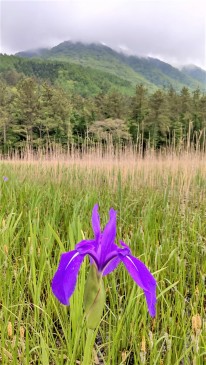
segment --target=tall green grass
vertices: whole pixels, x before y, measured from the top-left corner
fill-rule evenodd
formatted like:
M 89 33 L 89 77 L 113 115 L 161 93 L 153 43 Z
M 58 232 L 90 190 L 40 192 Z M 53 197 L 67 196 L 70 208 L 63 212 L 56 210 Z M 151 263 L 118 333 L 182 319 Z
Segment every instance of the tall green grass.
M 158 281 L 157 300 L 157 314 L 155 319 L 150 318 L 142 291 L 134 283 L 122 265 L 117 268 L 115 272 L 104 278 L 107 298 L 103 317 L 96 334 L 96 343 L 94 349 L 94 363 L 113 365 L 121 364 L 202 365 L 206 358 L 206 319 L 205 314 L 206 248 L 206 170 L 204 162 L 187 157 L 182 160 L 144 160 L 114 164 L 110 161 L 96 163 L 80 161 L 70 163 L 50 162 L 0 162 L 0 261 L 1 269 L 0 298 L 1 364 L 20 364 L 65 365 L 82 364 L 86 335 L 82 306 L 85 280 L 90 263 L 86 259 L 81 268 L 76 289 L 69 308 L 61 305 L 52 294 L 50 284 L 57 267 L 61 253 L 69 250 L 84 237 L 91 238 L 93 234 L 91 227 L 91 214 L 94 203 L 99 202 L 102 227 L 107 223 L 109 207 L 113 207 L 118 211 L 117 240 L 121 239 L 131 246 L 133 254 L 139 257 L 150 269 Z M 8 181 L 3 181 L 3 176 L 8 176 Z

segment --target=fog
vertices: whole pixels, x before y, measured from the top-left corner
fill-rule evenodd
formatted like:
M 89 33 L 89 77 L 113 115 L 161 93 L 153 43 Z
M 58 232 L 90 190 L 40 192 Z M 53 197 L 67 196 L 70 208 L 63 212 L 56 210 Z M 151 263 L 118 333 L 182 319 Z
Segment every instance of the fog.
M 117 50 L 121 50 L 129 54 L 157 57 L 174 65 L 193 64 L 206 68 L 206 14 L 203 0 L 191 1 L 162 0 L 158 1 L 116 0 L 93 1 L 89 0 L 63 1 L 54 0 L 48 1 L 18 1 L 2 0 L 0 4 L 0 29 L 1 33 L 0 40 L 0 52 L 11 54 L 19 51 L 44 47 L 51 47 L 63 41 L 67 40 L 87 42 L 101 42 Z

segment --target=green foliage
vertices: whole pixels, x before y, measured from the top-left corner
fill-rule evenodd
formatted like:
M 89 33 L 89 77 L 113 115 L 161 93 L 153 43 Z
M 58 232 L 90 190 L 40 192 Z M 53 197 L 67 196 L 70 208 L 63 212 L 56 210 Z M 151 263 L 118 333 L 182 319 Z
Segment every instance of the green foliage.
M 113 119 L 109 118 L 101 121 L 96 121 L 92 124 L 91 125 L 88 130 L 88 134 L 94 139 L 97 141 L 100 141 L 104 143 L 109 142 L 110 140 L 114 143 L 122 143 L 130 140 L 131 137 L 128 131 L 128 128 L 124 121 L 119 119 Z
M 84 309 L 87 323 L 87 327 L 94 330 L 99 326 L 101 320 L 106 299 L 104 286 L 102 277 L 99 273 L 94 263 L 90 268 L 85 285 L 84 294 Z

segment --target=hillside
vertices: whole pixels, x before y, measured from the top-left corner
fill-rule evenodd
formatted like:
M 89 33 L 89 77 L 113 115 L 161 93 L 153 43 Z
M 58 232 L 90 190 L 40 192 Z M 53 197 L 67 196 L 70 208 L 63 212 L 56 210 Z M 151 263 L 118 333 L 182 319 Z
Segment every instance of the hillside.
M 159 87 L 167 87 L 171 85 L 177 90 L 179 90 L 184 86 L 194 89 L 198 87 L 202 90 L 206 90 L 205 81 L 205 71 L 200 69 L 202 72 L 191 73 L 179 70 L 167 63 L 153 58 L 148 58 L 133 56 L 126 56 L 125 54 L 119 53 L 104 45 L 100 44 L 84 44 L 80 42 L 72 43 L 74 42 L 66 41 L 50 49 L 41 49 L 34 51 L 20 52 L 16 55 L 20 57 L 41 58 L 48 60 L 68 62 L 77 64 L 106 72 L 128 81 L 134 86 L 138 83 L 142 83 L 153 91 L 154 90 Z
M 50 50 L 44 49 L 33 51 L 29 51 L 17 53 L 16 55 L 22 57 L 26 57 L 33 58 L 31 57 L 41 58 L 52 61 L 58 61 L 74 63 L 80 65 L 84 67 L 88 67 L 108 73 L 114 75 L 130 82 L 134 86 L 139 83 L 144 83 L 147 87 L 152 89 L 152 91 L 156 89 L 155 85 L 147 80 L 142 75 L 131 68 L 121 60 L 121 55 L 114 51 L 110 48 L 105 46 L 93 44 L 87 45 L 83 44 L 79 42 L 75 43 L 69 42 L 64 42 Z
M 202 69 L 201 68 L 194 65 L 189 65 L 191 66 L 184 66 L 181 70 L 184 74 L 188 75 L 194 79 L 201 83 L 203 82 L 205 86 L 206 84 L 206 71 Z
M 19 79 L 22 75 L 35 77 L 41 80 L 49 81 L 53 84 L 62 88 L 66 91 L 73 92 L 82 96 L 93 96 L 103 92 L 103 93 L 107 93 L 109 90 L 116 89 L 123 94 L 132 95 L 135 89 L 135 84 L 128 80 L 99 70 L 86 67 L 73 63 L 60 61 L 29 58 L 22 58 L 14 56 L 0 55 L 0 75 L 10 84 L 15 84 L 15 79 Z

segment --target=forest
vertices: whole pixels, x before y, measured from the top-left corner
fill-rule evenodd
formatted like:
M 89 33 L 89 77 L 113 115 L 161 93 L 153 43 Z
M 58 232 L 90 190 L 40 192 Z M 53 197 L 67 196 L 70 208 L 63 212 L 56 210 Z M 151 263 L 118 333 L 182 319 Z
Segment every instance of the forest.
M 44 147 L 60 146 L 66 150 L 71 142 L 80 145 L 86 139 L 88 144 L 99 142 L 105 143 L 109 138 L 113 144 L 139 144 L 157 149 L 170 146 L 179 147 L 186 143 L 192 143 L 195 148 L 204 148 L 205 144 L 206 112 L 206 94 L 197 87 L 193 90 L 186 86 L 177 91 L 171 84 L 166 87 L 151 89 L 140 82 L 133 87 L 129 82 L 114 75 L 109 75 L 99 70 L 94 70 L 73 64 L 65 64 L 57 61 L 53 62 L 21 59 L 13 56 L 1 56 L 0 77 L 0 139 L 1 153 L 5 154 L 12 150 L 20 150 L 28 145 L 34 150 Z

